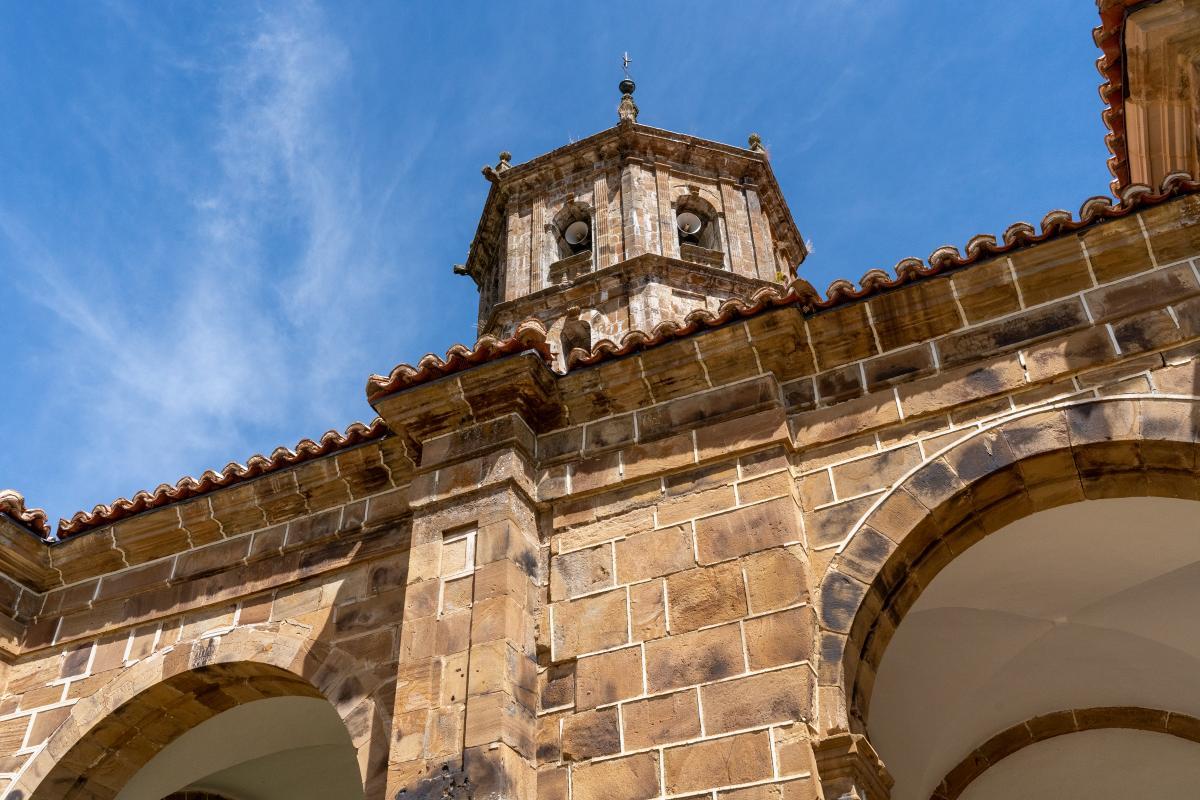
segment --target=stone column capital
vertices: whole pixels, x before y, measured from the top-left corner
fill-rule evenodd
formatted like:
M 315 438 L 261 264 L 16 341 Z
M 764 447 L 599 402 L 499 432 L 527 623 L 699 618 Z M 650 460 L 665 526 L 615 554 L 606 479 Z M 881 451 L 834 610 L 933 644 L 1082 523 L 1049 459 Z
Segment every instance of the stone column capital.
M 814 749 L 817 767 L 826 800 L 888 800 L 894 781 L 866 736 L 854 733 L 836 733 L 816 743 Z

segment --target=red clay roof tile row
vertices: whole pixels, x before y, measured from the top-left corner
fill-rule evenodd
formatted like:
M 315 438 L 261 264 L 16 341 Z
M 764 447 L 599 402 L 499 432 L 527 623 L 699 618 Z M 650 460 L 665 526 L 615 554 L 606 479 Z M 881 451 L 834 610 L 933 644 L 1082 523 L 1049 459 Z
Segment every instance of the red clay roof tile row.
M 536 319 L 529 319 L 519 324 L 512 336 L 502 339 L 489 335 L 482 336 L 473 347 L 469 348 L 461 344 L 455 344 L 448 350 L 444 359 L 428 353 L 418 361 L 416 367 L 401 363 L 393 368 L 387 376 L 374 374 L 367 379 L 366 392 L 370 402 L 405 388 L 470 368 L 468 367 L 514 353 L 535 350 L 548 360 L 552 357 L 546 338 L 547 332 L 544 326 Z
M 58 536 L 63 538 L 111 523 L 134 514 L 187 499 L 335 452 L 339 450 L 384 436 L 389 431 L 381 418 L 375 418 L 370 424 L 354 422 L 342 434 L 335 430 L 328 431 L 317 441 L 303 439 L 292 449 L 278 447 L 268 456 L 257 454 L 247 459 L 244 465 L 232 461 L 219 472 L 207 470 L 197 479 L 187 476 L 179 479 L 174 485 L 161 484 L 151 492 L 139 491 L 131 499 L 119 498 L 110 505 L 96 505 L 91 512 L 78 511 L 69 520 L 59 519 Z
M 649 332 L 633 330 L 618 343 L 604 338 L 587 351 L 578 348 L 567 355 L 568 368 L 585 367 L 782 306 L 795 305 L 812 312 L 858 301 L 907 284 L 962 268 L 990 256 L 1034 244 L 1200 190 L 1200 183 L 1189 175 L 1178 173 L 1167 176 L 1158 190 L 1138 184 L 1125 186 L 1116 205 L 1109 197 L 1093 197 L 1084 202 L 1076 219 L 1069 211 L 1053 210 L 1042 218 L 1040 232 L 1027 222 L 1012 224 L 999 241 L 988 233 L 975 236 L 966 244 L 965 255 L 952 245 L 936 249 L 925 262 L 915 258 L 902 259 L 895 267 L 893 276 L 877 268 L 864 273 L 857 286 L 846 279 L 830 283 L 824 299 L 805 280 L 798 279 L 786 288 L 761 290 L 748 300 L 726 300 L 715 313 L 703 309 L 690 313 L 681 323 L 665 321 Z M 230 463 L 219 473 L 209 470 L 198 479 L 183 477 L 173 486 L 164 483 L 151 492 L 140 491 L 131 499 L 122 498 L 59 522 L 60 538 L 105 525 L 125 517 L 209 492 L 385 435 L 389 430 L 380 418 L 367 425 L 355 422 L 343 433 L 329 431 L 317 442 L 303 439 L 294 450 L 279 447 L 268 457 L 256 454 L 244 464 Z M 368 380 L 367 395 L 372 402 L 391 393 L 440 378 L 507 355 L 534 350 L 550 363 L 552 354 L 545 327 L 537 320 L 526 320 L 506 340 L 485 335 L 471 348 L 456 343 L 443 358 L 428 354 L 414 366 L 399 364 L 386 376 L 374 375 Z M 25 508 L 22 495 L 10 490 L 0 491 L 0 512 L 43 538 L 49 537 L 45 511 Z
M 1108 131 L 1105 141 L 1109 151 L 1108 168 L 1113 177 L 1112 186 L 1115 195 L 1129 183 L 1131 178 L 1125 134 L 1124 85 L 1123 30 L 1127 16 L 1138 6 L 1146 4 L 1147 0 L 1097 0 L 1101 22 L 1093 31 L 1093 39 L 1102 52 L 1095 65 L 1104 81 L 1099 88 L 1099 94 L 1105 106 L 1102 112 L 1102 118 Z
M 41 508 L 27 508 L 24 496 L 15 490 L 3 489 L 0 493 L 0 514 L 7 516 L 17 524 L 42 538 L 47 538 L 50 534 L 50 529 L 47 523 L 47 513 Z
M 994 235 L 982 234 L 972 237 L 965 246 L 965 255 L 955 246 L 938 247 L 926 261 L 910 257 L 897 262 L 893 276 L 878 268 L 866 272 L 857 285 L 846 279 L 832 281 L 823 300 L 807 280 L 797 279 L 787 287 L 759 289 L 749 300 L 733 299 L 724 302 L 715 313 L 703 309 L 690 312 L 682 322 L 664 321 L 650 331 L 634 330 L 624 335 L 619 342 L 602 338 L 590 350 L 574 349 L 567 356 L 568 370 L 632 353 L 677 338 L 763 312 L 769 308 L 797 304 L 805 310 L 818 311 L 861 300 L 871 296 L 973 264 L 985 258 L 1051 239 L 1182 195 L 1200 191 L 1200 182 L 1183 172 L 1167 176 L 1157 191 L 1145 185 L 1131 185 L 1122 190 L 1120 203 L 1106 196 L 1089 197 L 1082 205 L 1077 218 L 1066 210 L 1053 210 L 1044 216 L 1039 229 L 1022 221 L 1009 226 L 999 242 Z M 392 370 L 389 378 L 373 375 L 368 384 L 368 394 L 372 401 L 392 393 L 514 352 L 535 349 L 549 362 L 550 350 L 545 328 L 534 319 L 522 323 L 512 337 L 502 340 L 486 335 L 472 349 L 456 344 L 443 360 L 428 354 L 414 367 L 401 364 Z

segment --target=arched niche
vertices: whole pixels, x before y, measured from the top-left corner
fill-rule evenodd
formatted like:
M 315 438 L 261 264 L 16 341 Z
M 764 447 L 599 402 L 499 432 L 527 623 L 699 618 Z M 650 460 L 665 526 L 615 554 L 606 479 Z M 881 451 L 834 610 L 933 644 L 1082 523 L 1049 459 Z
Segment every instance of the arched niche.
M 551 222 L 546 228 L 551 239 L 552 253 L 551 261 L 555 263 L 575 257 L 584 258 L 581 254 L 592 253 L 594 241 L 594 226 L 593 211 L 587 204 L 573 200 L 566 203 L 555 214 Z M 586 237 L 582 239 L 573 238 L 567 233 L 583 229 L 571 227 L 577 223 L 582 223 L 586 228 Z

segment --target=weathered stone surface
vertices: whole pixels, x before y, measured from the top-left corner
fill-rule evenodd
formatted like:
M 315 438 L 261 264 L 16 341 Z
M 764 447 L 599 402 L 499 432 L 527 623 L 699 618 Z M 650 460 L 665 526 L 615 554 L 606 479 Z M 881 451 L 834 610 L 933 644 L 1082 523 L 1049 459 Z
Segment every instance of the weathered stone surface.
M 904 291 L 881 294 L 870 301 L 871 312 L 880 345 L 885 352 L 919 342 L 929 340 L 958 328 L 965 323 L 958 311 L 949 279 L 942 278 L 913 284 Z
M 995 322 L 945 337 L 936 343 L 941 363 L 947 367 L 977 360 L 982 356 L 991 355 L 1014 349 L 1044 338 L 1070 331 L 1089 324 L 1081 299 L 1071 298 L 1061 302 L 1036 308 Z
M 626 591 L 621 589 L 602 594 L 556 604 L 553 608 L 553 630 L 555 657 L 560 660 L 584 653 L 605 649 L 628 641 L 628 621 Z
M 740 508 L 721 515 L 696 520 L 696 542 L 699 562 L 704 565 L 801 540 L 798 511 L 793 500 L 789 497 Z
M 1153 308 L 1161 307 L 1170 301 L 1180 301 L 1200 292 L 1200 283 L 1188 263 L 1154 271 L 1110 285 L 1103 286 L 1085 294 L 1085 299 L 1095 322 L 1103 322 Z
M 765 731 L 714 739 L 687 745 L 666 749 L 664 753 L 665 790 L 672 794 L 713 787 L 720 787 L 751 782 L 769 777 L 773 773 L 769 734 Z
M 640 646 L 585 657 L 578 660 L 575 673 L 575 704 L 577 709 L 586 709 L 639 695 L 643 693 L 642 655 Z
M 562 758 L 568 761 L 582 761 L 596 757 L 615 753 L 621 751 L 621 737 L 617 711 L 614 707 L 603 710 L 580 711 L 565 717 L 563 721 L 562 738 Z
M 815 614 L 810 606 L 804 606 L 746 620 L 745 625 L 746 646 L 751 670 L 758 670 L 812 659 L 816 627 Z
M 805 601 L 808 597 L 807 563 L 801 547 L 793 547 L 772 549 L 753 554 L 744 559 L 742 563 L 745 572 L 750 609 L 754 614 L 790 606 Z
M 691 739 L 699 736 L 701 730 L 697 695 L 694 689 L 625 704 L 622 709 L 625 743 L 629 749 L 639 749 Z
M 653 693 L 715 680 L 741 673 L 745 670 L 739 625 L 732 624 L 667 637 L 645 643 L 645 650 L 648 690 Z
M 572 768 L 571 776 L 573 796 L 579 800 L 645 800 L 659 795 L 659 753 L 651 751 L 622 758 L 584 764 Z
M 952 278 L 960 304 L 969 324 L 975 324 L 1021 309 L 1020 300 L 1007 257 L 1002 256 L 981 263 L 955 274 Z
M 574 597 L 610 587 L 615 583 L 612 545 L 603 545 L 595 548 L 556 555 L 551 560 L 550 580 L 551 584 L 551 598 L 555 600 Z
M 634 534 L 616 543 L 617 575 L 622 582 L 633 582 L 666 575 L 694 566 L 694 559 L 691 527 L 686 525 L 677 526 Z
M 1069 295 L 1091 287 L 1093 283 L 1087 268 L 1084 254 L 1078 236 L 1065 236 L 1056 240 L 1042 243 L 1037 246 L 1013 252 L 1008 258 L 1016 275 L 1018 285 L 1027 307 Z
M 736 562 L 727 562 L 713 567 L 693 569 L 673 574 L 667 579 L 668 603 L 672 633 L 681 633 L 701 627 L 740 618 L 747 613 L 744 585 L 740 564 Z
M 701 687 L 701 700 L 706 731 L 720 733 L 780 722 L 805 721 L 811 718 L 815 675 L 809 667 L 802 666 L 758 674 Z

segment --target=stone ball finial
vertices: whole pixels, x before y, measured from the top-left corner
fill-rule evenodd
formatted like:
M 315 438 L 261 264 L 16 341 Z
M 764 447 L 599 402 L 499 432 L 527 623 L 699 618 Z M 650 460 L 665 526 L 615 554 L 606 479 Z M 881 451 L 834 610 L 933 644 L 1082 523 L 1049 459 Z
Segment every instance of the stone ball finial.
M 619 89 L 622 95 L 632 95 L 636 88 L 635 82 L 626 76 L 619 84 Z

